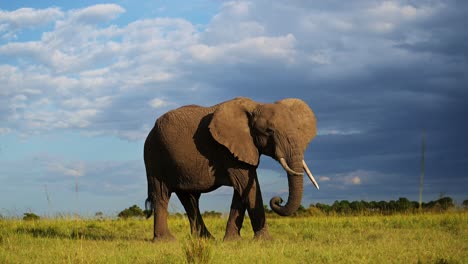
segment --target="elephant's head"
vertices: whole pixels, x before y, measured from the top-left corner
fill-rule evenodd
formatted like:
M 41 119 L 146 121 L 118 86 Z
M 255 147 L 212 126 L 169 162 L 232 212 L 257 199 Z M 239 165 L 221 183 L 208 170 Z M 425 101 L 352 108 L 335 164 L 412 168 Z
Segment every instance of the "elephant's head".
M 270 200 L 270 205 L 273 211 L 284 216 L 290 215 L 298 209 L 302 200 L 303 186 L 303 169 L 317 188 L 319 188 L 304 160 L 304 153 L 308 144 L 316 134 L 316 120 L 313 112 L 306 103 L 298 99 L 286 99 L 270 104 L 261 104 L 246 98 L 237 98 L 217 105 L 209 127 L 211 133 L 215 140 L 226 147 L 238 160 L 258 167 L 260 153 L 267 155 L 280 162 L 288 175 L 289 191 L 288 201 L 281 207 L 282 199 L 276 196 Z

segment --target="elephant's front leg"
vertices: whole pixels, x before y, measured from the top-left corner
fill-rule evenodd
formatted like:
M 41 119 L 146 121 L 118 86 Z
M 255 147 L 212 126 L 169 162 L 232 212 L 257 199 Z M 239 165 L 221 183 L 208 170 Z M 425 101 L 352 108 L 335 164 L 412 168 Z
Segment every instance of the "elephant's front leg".
M 271 239 L 266 222 L 265 212 L 260 188 L 257 177 L 256 178 L 256 172 L 254 180 L 252 187 L 248 193 L 246 202 L 247 204 L 247 208 L 251 222 L 252 227 L 254 232 L 254 238 L 259 239 Z
M 242 199 L 238 191 L 234 189 L 234 192 L 229 216 L 226 228 L 224 239 L 225 241 L 230 240 L 235 240 L 240 239 L 240 232 L 244 219 L 246 207 L 242 200 Z
M 269 234 L 266 222 L 265 214 L 261 192 L 256 172 L 255 170 L 249 170 L 248 172 L 244 171 L 244 173 L 240 172 L 235 173 L 231 176 L 235 193 L 234 191 L 233 201 L 226 231 L 226 236 L 231 237 L 236 235 L 239 236 L 240 231 L 244 217 L 245 209 L 248 211 L 255 238 L 260 238 L 269 239 L 271 238 Z

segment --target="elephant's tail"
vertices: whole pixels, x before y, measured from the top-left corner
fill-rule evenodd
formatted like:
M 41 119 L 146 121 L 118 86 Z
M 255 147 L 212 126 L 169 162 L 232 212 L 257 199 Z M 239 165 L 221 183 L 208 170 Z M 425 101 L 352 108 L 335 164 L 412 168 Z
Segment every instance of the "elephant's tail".
M 147 220 L 149 218 L 150 218 L 154 211 L 154 189 L 152 180 L 151 179 L 153 178 L 148 177 L 148 196 L 146 200 L 145 201 L 145 210 Z
M 150 197 L 148 197 L 145 201 L 145 207 L 146 217 L 147 219 L 150 218 L 153 212 L 153 203 Z

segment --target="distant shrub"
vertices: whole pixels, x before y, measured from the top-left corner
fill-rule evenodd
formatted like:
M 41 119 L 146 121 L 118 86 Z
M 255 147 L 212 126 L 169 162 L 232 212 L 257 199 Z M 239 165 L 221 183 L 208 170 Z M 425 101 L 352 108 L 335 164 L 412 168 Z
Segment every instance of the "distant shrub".
M 314 206 L 308 206 L 310 207 L 306 209 L 307 211 L 307 216 L 321 216 L 325 215 L 325 212 L 318 208 Z
M 119 219 L 120 218 L 125 218 L 123 219 L 134 217 L 144 217 L 145 215 L 143 210 L 136 205 L 134 205 L 122 211 L 118 214 Z
M 401 196 L 398 200 L 384 201 L 351 201 L 346 200 L 336 201 L 331 205 L 324 204 L 322 203 L 310 204 L 308 208 L 300 205 L 297 211 L 292 214 L 292 217 L 300 217 L 324 215 L 328 215 L 332 216 L 339 215 L 364 215 L 381 214 L 388 215 L 398 213 L 414 213 L 418 212 L 419 203 L 415 201 L 411 201 Z M 422 204 L 422 208 L 424 212 L 443 212 L 455 207 L 452 197 L 443 197 L 439 199 Z M 265 213 L 270 217 L 275 217 L 278 215 L 271 210 L 264 204 Z M 464 208 L 468 210 L 468 200 L 464 200 L 463 203 Z
M 23 220 L 28 221 L 32 221 L 39 220 L 40 218 L 39 216 L 33 213 L 24 213 Z
M 105 217 L 103 212 L 99 211 L 95 213 L 95 218 L 99 220 L 104 220 Z
M 431 211 L 442 212 L 454 207 L 453 199 L 450 197 L 443 197 L 435 201 L 431 201 L 427 203 L 423 203 L 423 208 L 429 211 Z
M 222 213 L 214 211 L 206 211 L 201 215 L 204 217 L 214 217 L 218 218 L 222 216 Z

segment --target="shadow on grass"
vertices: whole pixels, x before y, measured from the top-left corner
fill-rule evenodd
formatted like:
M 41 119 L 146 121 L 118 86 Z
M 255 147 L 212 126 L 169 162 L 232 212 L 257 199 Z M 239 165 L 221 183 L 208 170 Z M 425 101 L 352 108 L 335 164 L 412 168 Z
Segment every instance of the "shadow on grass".
M 118 240 L 137 240 L 144 241 L 149 240 L 133 236 L 123 236 L 120 234 L 95 225 L 90 225 L 85 227 L 63 228 L 51 226 L 43 227 L 19 227 L 16 229 L 16 233 L 23 234 L 28 234 L 34 237 L 50 238 L 73 239 L 101 240 L 107 241 Z

